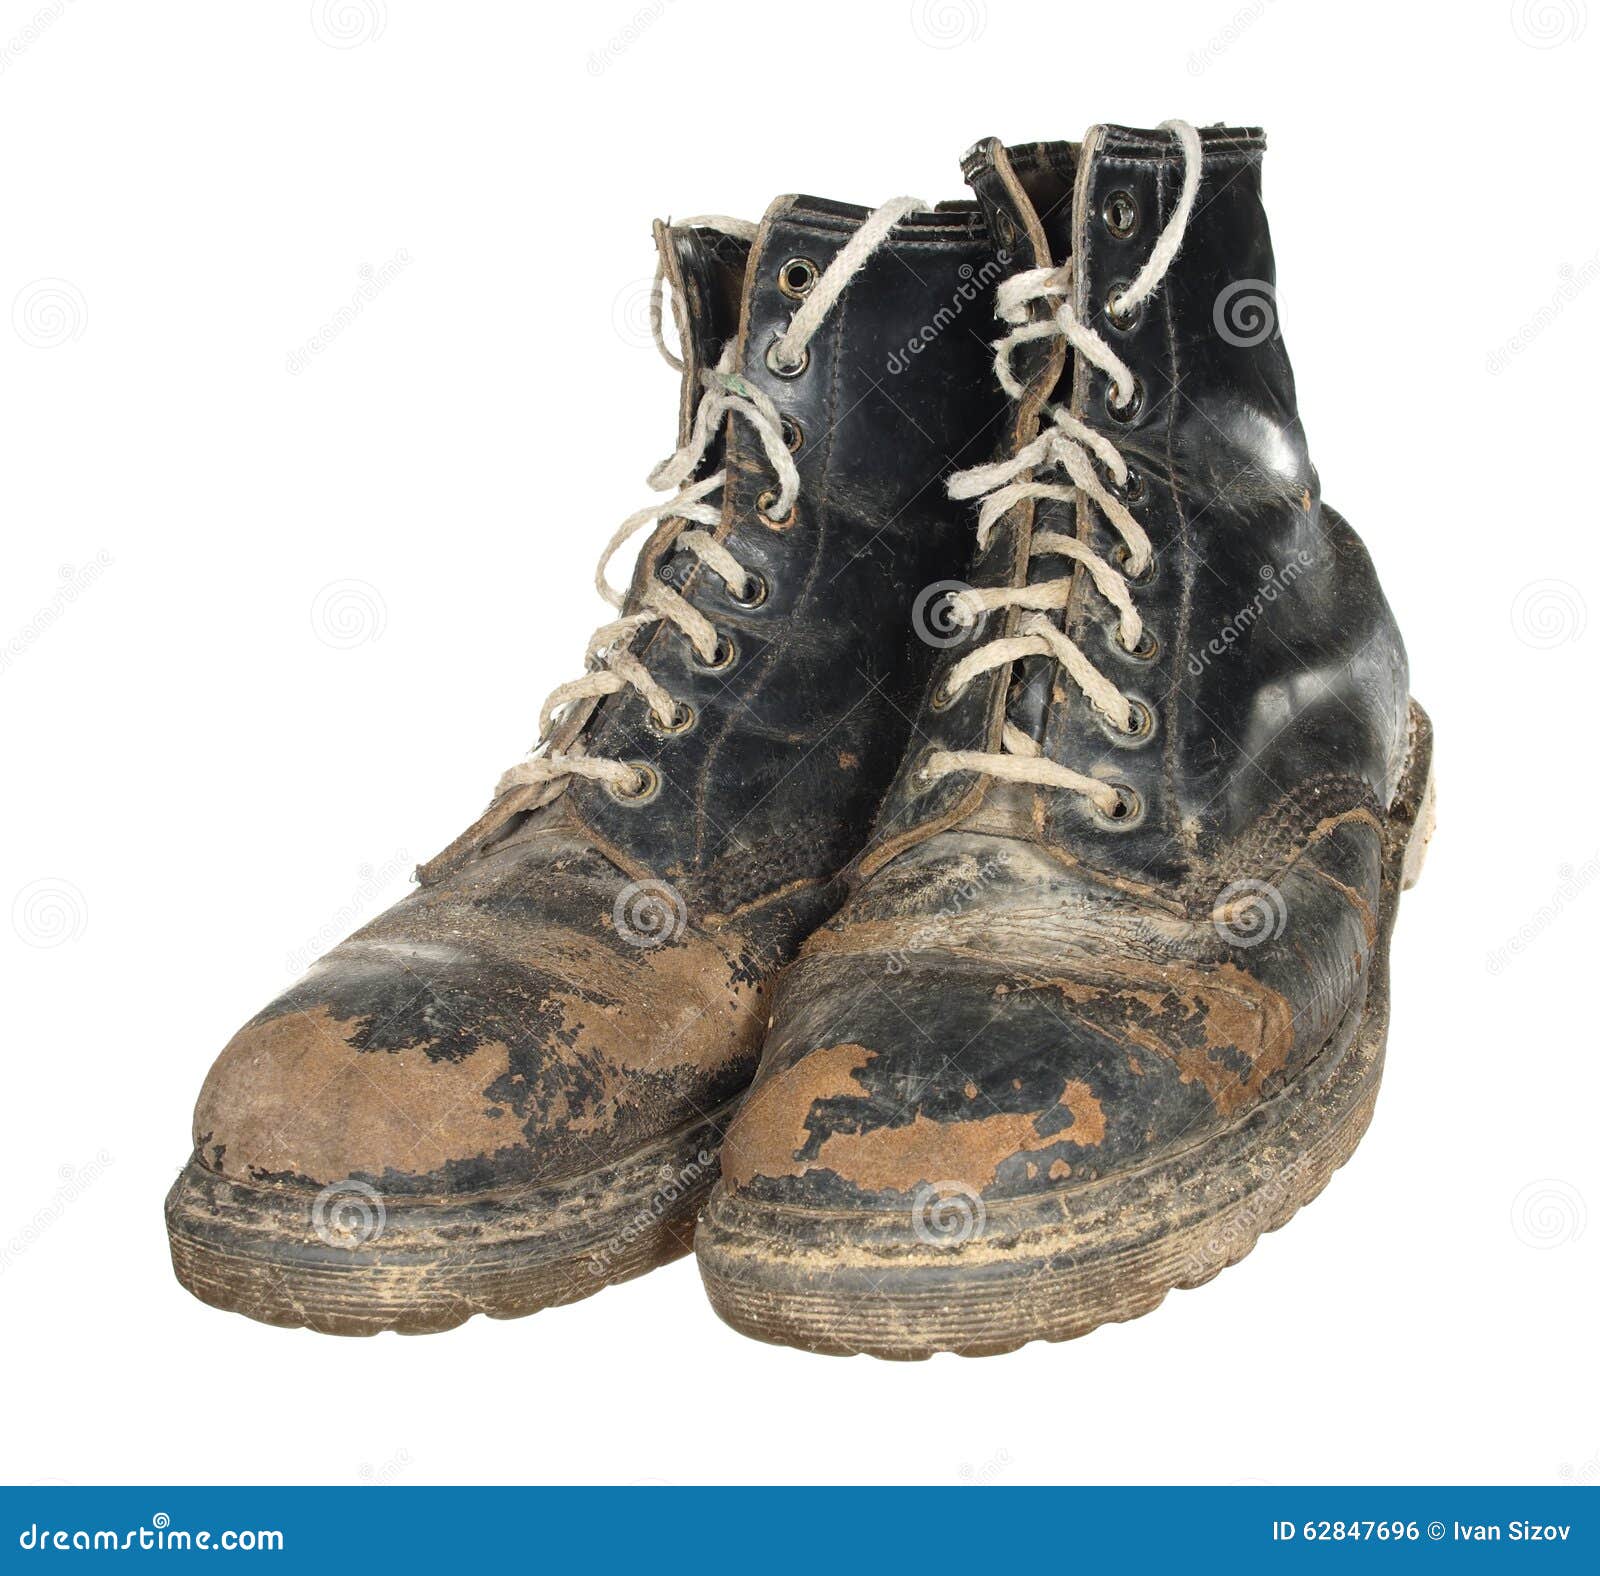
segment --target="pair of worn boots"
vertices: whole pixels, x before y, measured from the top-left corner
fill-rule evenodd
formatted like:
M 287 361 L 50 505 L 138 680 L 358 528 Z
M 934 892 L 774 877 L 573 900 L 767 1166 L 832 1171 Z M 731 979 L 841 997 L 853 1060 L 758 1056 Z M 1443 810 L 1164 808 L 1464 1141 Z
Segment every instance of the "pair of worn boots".
M 977 144 L 963 164 L 975 201 L 859 207 L 781 197 L 757 226 L 719 218 L 657 226 L 658 306 L 669 289 L 683 374 L 679 448 L 651 477 L 670 496 L 616 531 L 597 580 L 618 613 L 590 642 L 584 675 L 549 696 L 536 749 L 506 773 L 485 816 L 419 872 L 420 889 L 334 949 L 231 1040 L 200 1093 L 191 1158 L 166 1203 L 176 1274 L 203 1300 L 270 1322 L 342 1333 L 433 1330 L 571 1301 L 696 1249 L 714 1307 L 741 1331 L 814 1350 L 900 1356 L 1005 1350 L 1136 1315 L 1235 1260 L 1320 1190 L 1361 1138 L 1378 1088 L 1386 1030 L 1388 944 L 1399 892 L 1415 878 L 1430 821 L 1430 725 L 1408 694 L 1407 657 L 1362 542 L 1318 494 L 1277 318 L 1257 131 L 1169 124 L 1152 132 L 1097 125 L 1081 143 Z M 626 593 L 609 585 L 606 559 L 651 527 Z

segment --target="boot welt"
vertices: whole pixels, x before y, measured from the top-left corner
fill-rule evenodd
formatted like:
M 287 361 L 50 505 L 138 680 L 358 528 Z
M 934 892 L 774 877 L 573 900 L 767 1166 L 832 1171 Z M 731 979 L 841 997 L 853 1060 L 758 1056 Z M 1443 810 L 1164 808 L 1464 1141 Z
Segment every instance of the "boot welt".
M 736 1101 L 614 1164 L 572 1179 L 444 1199 L 390 1194 L 356 1180 L 323 1188 L 229 1180 L 192 1158 L 165 1200 L 173 1270 L 186 1289 L 205 1302 L 271 1324 L 349 1335 L 434 1332 L 457 1326 L 476 1313 L 508 1319 L 577 1300 L 678 1258 L 691 1250 L 695 1216 L 717 1176 L 716 1155 Z

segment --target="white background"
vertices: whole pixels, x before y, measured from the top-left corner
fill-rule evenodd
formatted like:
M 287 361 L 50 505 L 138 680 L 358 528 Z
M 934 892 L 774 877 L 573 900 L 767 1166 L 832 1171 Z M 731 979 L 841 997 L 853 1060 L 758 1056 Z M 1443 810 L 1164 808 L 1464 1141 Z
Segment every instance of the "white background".
M 616 0 L 576 7 L 499 3 L 216 4 L 1 3 L 0 361 L 4 795 L 0 944 L 7 1008 L 0 1118 L 0 1298 L 6 1370 L 0 1475 L 15 1482 L 1548 1481 L 1600 1480 L 1595 1342 L 1600 1162 L 1594 944 L 1600 901 L 1592 735 L 1600 564 L 1593 475 L 1600 231 L 1594 200 L 1600 19 L 1592 0 L 1454 5 L 933 0 L 770 7 L 725 0 Z M 978 137 L 1076 137 L 1096 118 L 1149 126 L 1168 116 L 1265 124 L 1281 314 L 1326 495 L 1366 534 L 1410 643 L 1415 690 L 1437 722 L 1443 817 L 1425 880 L 1400 913 L 1389 1072 L 1371 1135 L 1325 1196 L 1239 1266 L 1136 1323 L 994 1360 L 848 1364 L 754 1344 L 718 1324 L 690 1260 L 567 1309 L 422 1339 L 342 1341 L 263 1327 L 194 1302 L 170 1276 L 160 1202 L 187 1149 L 191 1104 L 213 1052 L 315 952 L 404 892 L 409 871 L 472 818 L 605 611 L 589 587 L 593 557 L 675 435 L 676 388 L 643 329 L 652 217 L 715 210 L 757 218 L 774 194 L 959 196 L 958 155 Z M 385 264 L 394 277 L 300 372 L 289 362 Z

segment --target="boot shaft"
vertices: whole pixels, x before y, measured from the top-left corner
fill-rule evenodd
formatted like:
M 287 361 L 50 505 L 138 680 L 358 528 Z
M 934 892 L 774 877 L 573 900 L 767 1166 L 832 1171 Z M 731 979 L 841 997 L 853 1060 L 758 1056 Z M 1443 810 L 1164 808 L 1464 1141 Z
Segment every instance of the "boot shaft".
M 1152 558 L 1135 577 L 1124 537 L 1082 487 L 1068 499 L 1032 497 L 1003 515 L 973 566 L 975 587 L 1031 586 L 1072 579 L 1065 606 L 1043 615 L 1132 705 L 1138 728 L 1113 726 L 1048 653 L 1025 656 L 948 696 L 940 685 L 975 645 L 1017 635 L 1038 612 L 998 611 L 945 657 L 918 722 L 928 741 L 901 773 L 863 866 L 869 869 L 938 829 L 958 824 L 1017 831 L 1108 869 L 1153 882 L 1182 882 L 1271 810 L 1291 819 L 1314 816 L 1327 793 L 1387 804 L 1404 757 L 1407 681 L 1404 651 L 1364 549 L 1341 517 L 1323 506 L 1297 410 L 1293 375 L 1278 322 L 1274 262 L 1261 194 L 1262 135 L 1213 127 L 1199 133 L 1200 176 L 1176 254 L 1155 289 L 1130 313 L 1113 308 L 1145 266 L 1182 198 L 1186 158 L 1174 134 L 1098 126 L 1079 144 L 977 145 L 964 167 L 1000 247 L 1013 240 L 1011 273 L 1058 268 L 1073 317 L 1108 344 L 1135 379 L 1131 391 L 1049 329 L 1050 301 L 1034 304 L 1039 337 L 1016 347 L 1007 452 L 1015 454 L 1051 424 L 1056 408 L 1126 461 L 1126 481 L 1108 487 L 1147 534 Z M 1033 743 L 1042 759 L 1127 791 L 1128 816 L 1109 818 L 1078 792 L 960 772 L 924 777 L 925 764 L 942 752 L 1005 753 L 1008 726 Z M 1122 622 L 1082 561 L 1029 551 L 1046 532 L 1073 537 L 1125 580 L 1143 631 L 1135 651 L 1126 649 Z M 1072 486 L 1069 476 L 1045 464 L 1033 478 Z

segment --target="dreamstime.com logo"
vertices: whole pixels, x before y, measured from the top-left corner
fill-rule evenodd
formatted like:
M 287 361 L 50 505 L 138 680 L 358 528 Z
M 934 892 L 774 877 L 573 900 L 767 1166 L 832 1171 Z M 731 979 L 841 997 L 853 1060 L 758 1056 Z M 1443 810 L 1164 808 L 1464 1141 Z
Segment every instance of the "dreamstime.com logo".
M 588 1258 L 589 1273 L 597 1279 L 607 1274 L 615 1262 L 627 1262 L 634 1255 L 635 1244 L 653 1239 L 660 1234 L 662 1219 L 670 1213 L 683 1214 L 673 1207 L 701 1192 L 715 1177 L 716 1156 L 708 1149 L 700 1149 L 691 1161 L 676 1169 L 670 1165 L 663 1165 L 658 1175 L 658 1184 L 647 1203 Z
M 1216 297 L 1213 310 L 1213 323 L 1217 333 L 1226 342 L 1240 348 L 1252 348 L 1270 339 L 1278 327 L 1275 289 L 1272 282 L 1251 278 L 1231 282 Z
M 255 1529 L 192 1530 L 172 1527 L 170 1515 L 159 1511 L 150 1517 L 148 1525 L 129 1529 L 42 1528 L 35 1522 L 19 1533 L 18 1546 L 25 1551 L 95 1552 L 216 1550 L 281 1552 L 284 1547 L 283 1531 Z
M 1212 924 L 1218 936 L 1231 947 L 1249 949 L 1282 936 L 1288 921 L 1288 906 L 1281 891 L 1272 884 L 1254 879 L 1243 879 L 1230 884 L 1219 894 L 1212 911 Z
M 369 1184 L 351 1179 L 324 1187 L 316 1196 L 312 1208 L 312 1223 L 315 1233 L 326 1245 L 353 1251 L 375 1242 L 382 1234 L 387 1223 L 386 1209 L 381 1195 Z
M 915 1193 L 912 1210 L 912 1229 L 917 1240 L 928 1246 L 947 1249 L 960 1246 L 982 1233 L 986 1223 L 986 1207 L 978 1191 L 962 1180 L 920 1184 Z
M 686 903 L 677 889 L 667 882 L 652 879 L 630 882 L 620 890 L 613 905 L 612 917 L 617 936 L 629 945 L 643 949 L 651 949 L 676 940 L 683 935 L 688 923 Z

